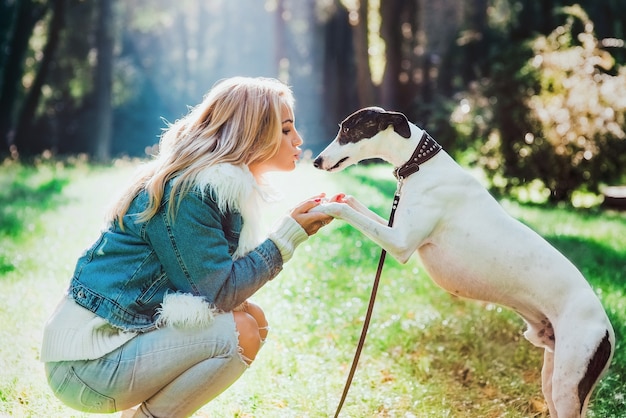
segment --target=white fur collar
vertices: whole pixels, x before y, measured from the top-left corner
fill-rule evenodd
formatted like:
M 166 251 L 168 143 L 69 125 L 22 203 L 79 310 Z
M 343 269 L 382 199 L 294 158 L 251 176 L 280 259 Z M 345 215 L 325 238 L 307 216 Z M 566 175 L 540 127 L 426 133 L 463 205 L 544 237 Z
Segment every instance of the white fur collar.
M 262 204 L 271 200 L 271 190 L 266 186 L 260 186 L 246 165 L 239 166 L 226 163 L 220 163 L 207 168 L 198 174 L 195 180 L 195 186 L 203 193 L 208 185 L 215 191 L 218 207 L 223 213 L 229 211 L 237 211 L 242 215 L 243 224 L 237 249 L 233 255 L 233 259 L 241 258 L 261 243 L 260 225 L 259 218 Z
M 194 187 L 203 194 L 209 185 L 215 192 L 218 207 L 221 212 L 236 211 L 242 215 L 243 224 L 237 249 L 233 255 L 233 259 L 241 258 L 261 243 L 261 239 L 259 218 L 262 203 L 272 201 L 278 194 L 266 185 L 260 186 L 246 165 L 238 166 L 224 163 L 209 167 L 198 174 L 194 182 Z M 221 311 L 210 304 L 202 297 L 187 293 L 174 292 L 166 295 L 158 311 L 159 315 L 157 327 L 166 325 L 186 328 L 208 326 L 213 320 L 215 314 Z

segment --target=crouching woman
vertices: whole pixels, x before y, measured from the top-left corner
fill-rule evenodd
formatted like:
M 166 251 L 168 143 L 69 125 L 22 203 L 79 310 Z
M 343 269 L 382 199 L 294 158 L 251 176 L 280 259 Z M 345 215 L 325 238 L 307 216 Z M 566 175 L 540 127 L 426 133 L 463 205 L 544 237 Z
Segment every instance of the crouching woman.
M 299 204 L 277 223 L 265 239 L 259 231 L 259 207 L 268 196 L 263 175 L 270 171 L 291 171 L 300 157 L 302 140 L 294 125 L 293 96 L 288 87 L 274 79 L 236 77 L 217 83 L 198 106 L 163 132 L 157 157 L 143 168 L 113 208 L 107 226 L 92 246 L 79 258 L 67 292 L 45 326 L 41 355 L 53 393 L 68 406 L 85 412 L 108 413 L 125 410 L 124 417 L 188 417 L 235 382 L 254 359 L 268 330 L 262 309 L 246 300 L 277 275 L 299 245 L 332 219 L 326 215 L 308 211 L 319 204 L 323 195 L 315 196 Z

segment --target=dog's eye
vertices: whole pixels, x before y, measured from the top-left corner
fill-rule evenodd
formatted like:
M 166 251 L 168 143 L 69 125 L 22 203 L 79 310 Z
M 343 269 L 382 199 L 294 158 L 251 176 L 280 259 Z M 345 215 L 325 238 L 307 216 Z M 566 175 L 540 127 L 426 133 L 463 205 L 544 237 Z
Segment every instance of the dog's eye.
M 349 131 L 349 127 L 345 127 L 345 125 L 342 129 L 343 133 L 347 133 Z

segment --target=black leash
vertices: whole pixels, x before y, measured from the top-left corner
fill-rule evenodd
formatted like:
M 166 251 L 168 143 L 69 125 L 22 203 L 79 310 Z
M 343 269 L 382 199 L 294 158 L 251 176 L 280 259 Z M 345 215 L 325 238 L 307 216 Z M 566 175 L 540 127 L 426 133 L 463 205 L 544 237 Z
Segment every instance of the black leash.
M 398 180 L 398 186 L 393 200 L 391 212 L 388 223 L 388 227 L 393 226 L 394 217 L 400 198 L 401 187 L 404 179 L 418 171 L 420 165 L 436 155 L 443 148 L 424 131 L 422 137 L 410 159 L 402 166 L 394 170 L 394 175 Z M 382 249 L 380 258 L 372 289 L 369 303 L 360 337 L 352 364 L 342 395 L 340 402 L 333 418 L 337 418 L 346 399 L 358 362 L 364 343 L 372 314 L 377 291 L 386 255 L 386 251 Z
M 386 251 L 382 249 L 372 289 L 369 303 L 364 322 L 360 338 L 357 347 L 352 364 L 342 395 L 340 402 L 336 410 L 334 417 L 337 418 L 344 403 L 348 393 L 360 356 L 365 340 L 373 310 L 378 287 L 386 255 Z M 400 197 L 400 182 L 393 201 L 391 212 L 387 226 L 392 227 L 395 214 Z

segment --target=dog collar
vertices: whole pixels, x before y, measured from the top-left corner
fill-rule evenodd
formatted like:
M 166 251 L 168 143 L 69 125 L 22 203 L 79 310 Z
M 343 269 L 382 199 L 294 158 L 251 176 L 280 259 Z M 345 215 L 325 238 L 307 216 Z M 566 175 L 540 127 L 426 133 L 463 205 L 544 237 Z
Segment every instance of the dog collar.
M 423 131 L 423 135 L 413 153 L 408 161 L 400 167 L 394 168 L 394 176 L 398 179 L 403 179 L 413 174 L 419 170 L 419 166 L 433 157 L 442 149 L 441 145 L 436 142 L 426 131 Z

